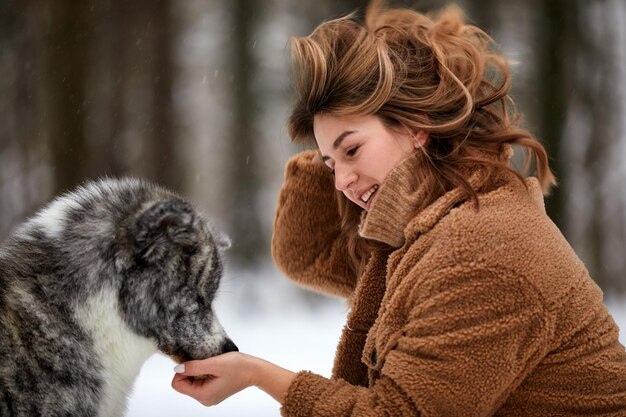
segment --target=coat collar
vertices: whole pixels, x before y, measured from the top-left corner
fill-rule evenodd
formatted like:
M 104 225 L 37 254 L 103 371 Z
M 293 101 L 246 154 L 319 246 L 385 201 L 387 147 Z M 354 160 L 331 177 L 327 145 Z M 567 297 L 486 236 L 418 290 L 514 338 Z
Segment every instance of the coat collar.
M 424 187 L 420 185 L 415 173 L 419 163 L 419 156 L 415 154 L 405 160 L 390 172 L 378 191 L 378 195 L 368 211 L 363 211 L 359 228 L 360 237 L 380 241 L 394 247 L 400 247 L 404 241 L 404 229 L 414 215 L 419 202 L 424 198 Z
M 436 225 L 453 207 L 469 199 L 466 191 L 461 187 L 457 187 L 441 196 L 428 206 L 419 212 L 417 210 L 426 193 L 424 185 L 419 183 L 416 173 L 419 168 L 420 160 L 420 155 L 416 153 L 405 160 L 392 170 L 378 191 L 379 195 L 373 203 L 368 212 L 363 211 L 359 228 L 360 237 L 380 241 L 394 247 L 401 247 L 409 236 L 413 237 L 426 232 Z M 467 175 L 468 181 L 472 188 L 477 191 L 483 189 L 488 181 L 507 181 L 504 177 L 510 179 L 513 174 L 506 172 L 493 175 L 488 168 L 471 171 Z M 512 155 L 511 147 L 505 147 L 501 157 L 507 161 Z

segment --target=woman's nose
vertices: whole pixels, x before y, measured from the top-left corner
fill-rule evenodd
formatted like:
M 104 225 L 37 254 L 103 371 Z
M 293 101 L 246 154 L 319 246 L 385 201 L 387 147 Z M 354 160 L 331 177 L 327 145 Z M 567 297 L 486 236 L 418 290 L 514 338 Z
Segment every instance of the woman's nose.
M 357 177 L 355 172 L 347 167 L 335 165 L 335 185 L 336 189 L 342 192 L 348 190 L 355 181 Z

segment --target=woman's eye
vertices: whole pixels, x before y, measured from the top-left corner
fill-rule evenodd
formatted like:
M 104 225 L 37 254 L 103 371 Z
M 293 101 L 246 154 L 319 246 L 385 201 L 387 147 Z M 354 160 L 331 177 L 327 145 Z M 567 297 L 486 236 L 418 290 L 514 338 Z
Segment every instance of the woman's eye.
M 357 152 L 359 148 L 359 146 L 355 146 L 351 148 L 349 148 L 346 152 L 346 154 L 349 156 L 354 156 Z

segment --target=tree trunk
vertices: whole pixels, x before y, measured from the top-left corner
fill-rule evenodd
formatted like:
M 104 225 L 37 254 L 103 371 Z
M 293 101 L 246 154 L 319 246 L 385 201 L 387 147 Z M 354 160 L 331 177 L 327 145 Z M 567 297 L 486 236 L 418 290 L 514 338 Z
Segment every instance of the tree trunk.
M 538 110 L 539 136 L 545 145 L 551 158 L 550 162 L 558 181 L 565 180 L 566 174 L 561 147 L 572 86 L 572 72 L 571 63 L 576 61 L 572 43 L 573 39 L 572 28 L 576 27 L 578 10 L 575 2 L 571 2 L 567 0 L 540 1 L 541 9 L 538 15 L 543 18 L 542 24 L 537 28 L 536 37 L 536 43 L 538 52 L 537 91 L 539 103 Z M 560 186 L 554 188 L 550 197 L 546 199 L 546 209 L 549 215 L 562 231 L 565 227 L 565 203 L 564 188 Z
M 148 7 L 152 8 L 153 17 L 150 31 L 154 54 L 154 58 L 151 70 L 153 81 L 152 85 L 153 91 L 150 115 L 151 134 L 147 138 L 152 141 L 148 146 L 152 151 L 153 164 L 152 169 L 152 177 L 158 182 L 179 191 L 184 183 L 185 174 L 181 163 L 179 162 L 173 126 L 173 99 L 172 94 L 174 71 L 172 48 L 174 33 L 170 10 L 170 0 L 156 0 L 150 2 Z
M 47 52 L 46 87 L 46 123 L 49 134 L 52 165 L 54 170 L 53 193 L 58 193 L 64 191 L 82 181 L 86 176 L 85 116 L 86 112 L 85 87 L 86 71 L 90 48 L 89 1 L 59 0 L 45 3 L 49 9 L 50 25 L 46 45 Z
M 229 204 L 228 228 L 233 242 L 232 252 L 238 263 L 243 266 L 253 266 L 267 246 L 262 231 L 260 218 L 259 191 L 261 187 L 256 147 L 260 145 L 260 136 L 255 132 L 259 104 L 255 98 L 252 82 L 256 71 L 256 63 L 253 53 L 256 22 L 262 10 L 260 4 L 250 0 L 234 0 L 231 4 L 233 16 L 231 69 L 232 73 L 233 115 L 231 130 L 229 165 L 227 177 L 230 185 L 226 187 Z

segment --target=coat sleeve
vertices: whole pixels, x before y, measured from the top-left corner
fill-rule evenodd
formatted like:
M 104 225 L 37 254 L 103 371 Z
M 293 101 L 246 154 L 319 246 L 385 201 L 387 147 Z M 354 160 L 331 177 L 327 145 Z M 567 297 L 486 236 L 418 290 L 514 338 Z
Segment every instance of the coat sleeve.
M 402 324 L 376 343 L 377 362 L 367 364 L 381 376 L 368 388 L 352 386 L 341 380 L 330 380 L 308 372 L 300 372 L 289 389 L 282 408 L 283 417 L 314 416 L 429 416 L 433 417 L 454 416 L 492 416 L 507 398 L 542 358 L 550 330 L 549 320 L 540 299 L 527 284 L 520 281 L 512 284 L 488 271 L 473 270 L 469 276 L 460 265 L 455 271 L 445 271 L 446 279 L 431 288 L 420 288 L 419 299 L 408 291 L 404 293 L 407 309 L 404 313 L 391 312 Z
M 273 228 L 272 243 L 272 255 L 276 264 L 287 277 L 306 287 L 322 293 L 345 297 L 349 297 L 355 286 L 356 276 L 350 267 L 345 236 L 340 232 L 340 223 L 333 181 L 327 170 L 321 162 L 316 160 L 317 155 L 315 151 L 306 151 L 292 157 L 286 165 L 284 182 L 279 193 Z

